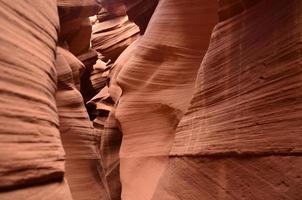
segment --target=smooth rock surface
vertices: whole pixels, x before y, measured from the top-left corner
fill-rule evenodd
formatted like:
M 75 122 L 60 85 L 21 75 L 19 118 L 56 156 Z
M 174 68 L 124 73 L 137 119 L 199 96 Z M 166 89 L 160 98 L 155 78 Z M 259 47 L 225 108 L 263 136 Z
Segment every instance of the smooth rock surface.
M 209 4 L 208 1 L 180 1 L 162 0 L 158 5 L 149 23 L 144 35 L 134 44 L 124 52 L 116 63 L 118 69 L 115 75 L 116 79 L 111 86 L 112 97 L 121 95 L 121 99 L 113 98 L 118 103 L 114 113 L 123 135 L 120 152 L 120 169 L 122 189 L 122 198 L 126 200 L 131 199 L 151 199 L 160 177 L 166 166 L 173 141 L 176 126 L 189 105 L 193 92 L 196 75 L 204 54 L 207 49 L 211 32 L 216 22 L 217 14 L 217 6 L 215 2 Z M 118 144 L 119 133 L 111 134 L 112 146 L 104 145 L 103 152 L 107 151 L 104 159 L 111 160 L 110 152 L 116 153 L 118 149 L 113 150 Z M 117 166 L 117 160 L 114 161 L 108 166 Z M 205 19 L 203 20 L 192 20 L 194 19 Z

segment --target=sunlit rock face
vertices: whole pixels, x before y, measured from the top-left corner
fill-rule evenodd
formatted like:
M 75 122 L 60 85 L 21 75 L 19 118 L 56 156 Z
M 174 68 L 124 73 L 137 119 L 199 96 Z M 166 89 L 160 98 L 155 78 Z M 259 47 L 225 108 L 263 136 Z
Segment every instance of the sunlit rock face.
M 69 188 L 63 180 L 64 170 L 64 151 L 61 143 L 59 130 L 58 129 L 59 123 L 54 95 L 56 90 L 56 72 L 54 64 L 57 39 L 57 31 L 59 27 L 59 23 L 56 6 L 56 2 L 51 0 L 45 0 L 42 5 L 39 1 L 10 1 L 0 0 L 0 21 L 1 25 L 0 38 L 0 99 L 0 192 L 0 199 L 18 199 L 22 200 L 29 199 L 37 200 L 42 198 L 49 199 L 67 200 L 71 199 Z
M 302 17 L 300 13 L 302 2 L 296 1 L 220 1 L 219 17 L 220 21 L 213 32 L 209 49 L 205 56 L 199 70 L 193 97 L 188 110 L 178 125 L 169 163 L 169 167 L 165 171 L 157 188 L 153 200 L 182 199 L 190 199 L 194 200 L 205 199 L 302 199 L 299 190 L 302 185 L 302 181 L 300 177 L 302 161 L 301 156 L 302 104 L 301 91 L 302 87 L 301 46 Z

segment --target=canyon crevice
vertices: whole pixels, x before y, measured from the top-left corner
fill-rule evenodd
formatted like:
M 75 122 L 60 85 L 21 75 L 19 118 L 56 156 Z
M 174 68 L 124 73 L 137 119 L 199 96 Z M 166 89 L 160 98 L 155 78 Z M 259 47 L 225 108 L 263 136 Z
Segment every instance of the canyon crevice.
M 133 0 L 44 0 L 18 1 L 0 0 L 0 119 L 0 200 L 162 200 L 302 200 L 302 171 L 302 2 L 298 0 Z

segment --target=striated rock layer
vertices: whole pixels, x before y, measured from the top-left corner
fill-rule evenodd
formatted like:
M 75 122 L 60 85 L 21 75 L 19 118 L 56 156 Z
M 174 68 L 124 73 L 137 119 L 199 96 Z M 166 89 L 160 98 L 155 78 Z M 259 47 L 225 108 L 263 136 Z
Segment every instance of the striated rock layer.
M 58 11 L 59 13 L 61 23 L 62 22 L 69 21 L 73 19 L 86 18 L 94 15 L 98 12 L 100 8 L 100 3 L 99 5 L 100 0 L 57 0 Z
M 57 32 L 59 24 L 56 6 L 56 2 L 51 0 L 45 0 L 42 4 L 40 0 L 26 1 L 10 1 L 0 0 L 0 21 L 1 25 L 0 40 L 0 141 L 0 177 L 0 199 L 41 199 L 41 197 L 48 199 L 62 199 L 66 200 L 71 199 L 69 188 L 63 180 L 64 170 L 64 151 L 62 145 L 58 128 L 59 124 L 55 100 L 54 96 L 56 88 L 56 71 L 54 66 L 57 37 Z M 10 191 L 5 191 L 8 189 L 15 189 Z M 27 188 L 20 189 L 28 186 L 32 186 Z
M 302 90 L 301 45 L 302 17 L 301 13 L 302 1 L 275 1 L 271 0 L 255 1 L 243 1 L 220 1 L 220 22 L 213 32 L 209 49 L 202 63 L 199 71 L 194 94 L 190 107 L 178 126 L 169 164 L 160 181 L 153 199 L 158 200 L 172 200 L 188 199 L 192 200 L 209 199 L 246 199 L 250 200 L 271 199 L 302 199 L 300 189 L 302 185 L 301 173 L 302 159 L 301 155 L 302 139 L 301 135 L 302 125 Z
M 219 23 L 216 27 L 212 37 L 210 47 L 199 71 L 195 93 L 188 111 L 178 127 L 172 155 L 186 155 L 195 154 L 204 155 L 208 154 L 243 153 L 259 154 L 264 153 L 299 153 L 302 149 L 302 139 L 301 135 L 302 125 L 302 95 L 301 91 L 302 87 L 301 50 L 301 27 L 302 17 L 299 11 L 302 4 L 298 1 L 277 1 L 262 1 L 245 11 Z
M 79 91 L 75 86 L 75 80 L 79 78 L 79 74 L 75 74 L 81 67 L 78 60 L 69 52 L 59 47 L 57 51 L 57 57 L 56 66 L 58 77 L 58 89 L 56 93 L 56 98 L 60 123 L 60 129 L 62 140 L 66 154 L 66 178 L 69 184 L 74 199 L 84 200 L 85 199 L 105 199 L 103 186 L 100 178 L 98 174 L 99 161 L 100 157 L 98 151 L 98 145 L 100 142 L 100 136 L 95 132 L 89 119 L 88 114 L 84 105 L 83 99 Z M 78 65 L 73 67 L 71 66 L 78 61 Z
M 92 27 L 88 17 L 97 13 L 100 8 L 96 1 L 63 0 L 58 2 L 61 30 L 59 37 L 60 45 L 65 48 L 58 47 L 57 54 L 56 67 L 58 74 L 58 89 L 56 95 L 57 104 L 60 123 L 60 129 L 63 145 L 66 152 L 66 177 L 74 200 L 94 200 L 108 199 L 99 171 L 102 172 L 99 149 L 100 141 L 100 134 L 93 126 L 85 106 L 85 101 L 94 94 L 86 94 L 94 91 L 96 85 L 91 85 L 90 74 L 97 59 L 97 54 L 94 50 L 90 49 L 90 43 Z M 84 99 L 80 91 L 84 91 Z
M 302 184 L 302 113 L 302 48 L 302 2 L 298 0 L 219 0 L 219 10 L 216 1 L 198 0 L 57 0 L 57 4 L 52 0 L 10 1 L 0 0 L 0 22 L 2 26 L 0 39 L 0 199 L 63 200 L 190 200 L 277 199 L 300 200 Z M 93 28 L 89 17 L 97 14 Z M 212 33 L 218 11 L 219 22 Z M 66 152 L 66 163 L 63 147 Z M 90 43 L 92 37 L 92 51 Z
M 107 171 L 112 172 L 118 168 L 118 152 L 120 157 L 120 178 L 122 186 L 122 199 L 137 199 L 144 200 L 151 199 L 158 181 L 168 162 L 168 158 L 173 140 L 176 126 L 189 104 L 193 92 L 196 75 L 204 54 L 208 46 L 211 31 L 216 21 L 216 2 L 202 1 L 198 0 L 189 2 L 185 0 L 180 1 L 162 0 L 158 5 L 143 36 L 124 52 L 116 62 L 116 70 L 113 81 L 109 89 L 117 105 L 113 113 L 118 121 L 109 121 L 108 130 L 113 132 L 107 132 L 102 140 L 105 163 L 104 167 L 108 167 Z M 113 125 L 119 127 L 122 132 L 122 137 L 120 152 L 118 148 L 121 136 Z M 135 5 L 129 1 L 124 5 Z
M 110 13 L 114 13 L 115 15 L 119 15 L 122 13 L 127 13 L 128 17 L 129 17 L 130 21 L 133 21 L 139 28 L 142 35 L 145 31 L 152 15 L 153 15 L 154 11 L 158 4 L 159 0 L 100 0 L 102 6 L 106 8 Z
M 96 97 L 98 98 L 111 100 L 112 104 L 113 104 L 110 109 L 102 108 L 110 111 L 108 119 L 104 125 L 105 130 L 103 132 L 101 140 L 100 153 L 101 151 L 102 164 L 104 171 L 104 176 L 110 197 L 113 200 L 119 200 L 121 197 L 120 169 L 119 161 L 119 153 L 122 137 L 121 128 L 119 122 L 116 117 L 116 105 L 121 95 L 121 88 L 116 84 L 117 77 L 120 71 L 124 66 L 123 64 L 129 59 L 132 53 L 135 49 L 140 40 L 139 38 L 132 44 L 123 52 L 115 63 L 113 70 L 110 84 L 109 88 L 104 88 L 105 91 L 101 91 Z M 98 120 L 99 116 L 95 119 Z M 96 123 L 100 124 L 99 122 Z
M 264 156 L 262 157 L 224 157 L 220 158 L 210 157 L 174 157 L 170 158 L 169 165 L 163 174 L 154 196 L 151 200 L 184 200 L 182 199 L 198 200 L 202 199 L 209 200 L 232 200 L 236 199 L 240 200 L 244 199 L 249 200 L 276 199 L 295 200 L 301 200 L 301 190 L 302 180 L 301 176 L 302 170 L 302 157 L 294 156 Z
M 0 193 L 0 196 L 1 200 L 42 200 L 40 199 L 47 200 L 73 200 L 73 199 L 69 190 L 69 188 L 67 183 L 64 179 L 64 181 L 59 181 L 36 185 L 28 185 L 29 187 L 24 188 L 20 188 L 13 190 L 4 191 Z
M 63 45 L 67 46 L 69 51 L 75 55 L 78 56 L 85 53 L 89 50 L 90 46 L 90 42 L 92 30 L 92 27 L 90 21 L 88 17 L 84 18 L 77 18 L 72 20 L 66 21 L 61 21 L 60 26 L 60 32 L 59 39 L 62 47 Z
M 127 13 L 120 13 L 118 14 L 110 13 L 104 8 L 97 14 L 97 22 L 93 25 L 91 42 L 92 48 L 100 53 L 104 57 L 103 60 L 107 62 L 108 61 L 114 62 L 119 56 L 132 42 L 136 40 L 139 32 L 139 28 L 132 22 L 130 22 L 126 14 Z

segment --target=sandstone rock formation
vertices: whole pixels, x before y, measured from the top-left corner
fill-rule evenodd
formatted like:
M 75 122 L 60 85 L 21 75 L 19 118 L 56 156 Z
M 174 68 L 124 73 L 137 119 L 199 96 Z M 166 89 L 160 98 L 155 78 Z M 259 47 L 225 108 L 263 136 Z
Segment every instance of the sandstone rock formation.
M 99 52 L 104 58 L 103 59 L 105 62 L 110 61 L 112 64 L 118 57 L 132 42 L 136 40 L 139 32 L 138 27 L 134 23 L 129 21 L 126 13 L 110 13 L 104 8 L 97 14 L 97 20 L 93 27 L 93 31 L 91 40 L 92 48 Z
M 300 200 L 302 184 L 302 137 L 302 66 L 301 54 L 302 16 L 302 2 L 298 0 L 221 0 L 217 1 L 197 0 L 52 0 L 10 1 L 0 0 L 0 73 L 0 200 L 41 200 L 121 200 L 227 200 L 240 199 L 251 200 L 274 199 Z
M 78 59 L 82 60 L 83 64 L 85 65 L 85 69 L 82 74 L 80 78 L 80 89 L 82 96 L 83 94 L 84 102 L 86 103 L 94 97 L 101 89 L 105 87 L 108 81 L 108 77 L 107 73 L 105 74 L 104 75 L 105 72 L 110 70 L 111 69 L 111 65 L 108 66 L 107 63 L 106 63 L 99 58 L 99 54 L 95 51 L 91 49 L 90 50 L 90 51 L 82 55 L 78 56 Z
M 64 170 L 64 151 L 62 145 L 58 128 L 59 123 L 54 95 L 56 90 L 56 71 L 54 66 L 57 37 L 57 31 L 59 27 L 59 22 L 56 7 L 56 2 L 52 0 L 46 0 L 42 3 L 38 0 L 29 2 L 25 1 L 10 1 L 0 0 L 0 21 L 1 25 L 0 40 L 1 45 L 0 58 L 0 94 L 1 98 L 0 107 L 0 177 L 0 199 L 30 199 L 37 200 L 42 198 L 49 199 L 67 200 L 71 199 L 69 188 L 63 180 Z
M 302 86 L 301 49 L 301 28 L 302 18 L 301 13 L 302 1 L 241 1 L 220 1 L 220 21 L 213 32 L 209 49 L 202 63 L 199 71 L 193 98 L 187 112 L 178 125 L 168 167 L 162 177 L 153 200 L 182 199 L 198 200 L 203 199 L 293 199 L 297 200 L 302 198 L 298 188 L 302 188 L 301 169 L 301 132 L 302 128 L 301 97 Z
M 86 18 L 94 15 L 99 11 L 100 7 L 100 0 L 57 0 L 57 2 L 58 10 L 61 22 L 69 21 L 75 19 Z
M 110 60 L 114 61 L 119 55 L 136 37 L 138 30 L 135 24 L 129 22 L 124 13 L 121 18 L 115 15 L 111 16 L 100 11 L 98 15 L 98 21 L 94 23 L 94 28 L 92 40 L 92 45 L 98 52 L 90 49 L 91 31 L 91 24 L 87 14 L 91 15 L 93 11 L 99 11 L 95 7 L 91 6 L 92 2 L 77 3 L 72 1 L 63 1 L 58 3 L 61 28 L 59 40 L 62 47 L 66 49 L 59 48 L 57 60 L 58 82 L 58 89 L 56 97 L 60 119 L 60 128 L 63 144 L 67 154 L 66 161 L 66 177 L 68 182 L 74 199 L 114 199 L 106 182 L 106 175 L 103 169 L 103 163 L 99 151 L 100 140 L 104 129 L 104 125 L 113 103 L 109 95 L 107 85 L 109 81 L 109 74 L 112 66 L 109 62 L 105 63 L 101 59 Z M 115 193 L 116 199 L 120 199 L 120 192 Z M 87 111 L 85 110 L 84 102 L 86 105 Z
M 98 151 L 98 147 L 100 142 L 100 137 L 94 129 L 87 113 L 82 96 L 75 86 L 75 79 L 79 79 L 79 76 L 73 76 L 75 70 L 71 68 L 72 63 L 67 57 L 71 58 L 70 52 L 61 48 L 58 48 L 57 53 L 57 59 L 56 66 L 58 77 L 58 89 L 56 93 L 56 99 L 60 123 L 60 129 L 63 145 L 66 152 L 66 178 L 69 184 L 73 198 L 82 200 L 85 199 L 105 199 L 104 194 L 106 194 L 101 180 L 98 174 L 100 155 Z M 77 58 L 73 57 L 74 61 L 77 61 Z
M 300 153 L 302 149 L 302 137 L 297 137 L 302 129 L 301 106 L 301 94 L 302 82 L 300 50 L 301 34 L 302 29 L 300 25 L 302 18 L 300 14 L 301 5 L 300 1 L 282 1 L 276 2 L 271 0 L 250 4 L 250 1 L 233 1 L 243 8 L 240 13 L 234 13 L 230 17 L 220 16 L 223 18 L 214 30 L 209 50 L 200 68 L 193 98 L 189 110 L 178 126 L 174 147 L 172 151 L 172 155 L 187 155 L 198 154 L 202 155 L 213 154 L 226 154 L 230 153 L 239 154 L 259 154 L 274 153 L 279 154 Z M 221 13 L 231 9 L 235 5 L 223 4 Z
M 90 2 L 77 5 L 76 9 L 72 7 L 76 6 L 73 1 L 64 1 L 62 4 L 58 3 L 60 14 L 61 24 L 60 43 L 65 49 L 59 47 L 57 50 L 57 59 L 56 66 L 58 77 L 58 89 L 56 94 L 56 98 L 60 123 L 60 129 L 63 145 L 66 151 L 66 177 L 74 200 L 108 199 L 99 171 L 102 171 L 99 149 L 100 139 L 100 132 L 94 129 L 85 106 L 85 99 L 90 97 L 87 93 L 83 93 L 85 98 L 84 99 L 80 91 L 90 91 L 90 75 L 97 58 L 97 53 L 90 48 L 91 28 L 91 24 L 87 14 L 96 14 L 99 9 L 94 9 Z M 83 12 L 84 14 L 77 15 L 78 12 Z M 92 12 L 86 12 L 87 9 Z
M 106 138 L 102 141 L 105 154 L 119 153 L 120 159 L 120 178 L 122 186 L 122 199 L 151 199 L 159 179 L 167 164 L 169 154 L 173 140 L 176 126 L 189 104 L 194 87 L 195 78 L 204 54 L 208 46 L 210 35 L 216 20 L 216 2 L 210 3 L 203 1 L 177 1 L 164 0 L 160 2 L 153 15 L 143 36 L 122 54 L 116 64 L 117 70 L 115 74 L 116 79 L 111 84 L 111 90 L 113 98 L 118 100 L 115 115 L 122 131 L 122 141 L 120 151 L 112 149 L 118 145 L 118 135 L 116 131 L 105 136 L 111 139 L 111 147 L 105 143 Z M 125 3 L 129 13 L 135 13 L 135 11 L 130 12 L 135 6 L 137 2 L 129 1 Z M 117 161 L 112 163 L 112 155 L 102 156 L 108 159 L 112 166 L 117 166 Z M 140 18 L 146 15 L 132 17 L 140 23 Z M 118 93 L 122 94 L 120 98 L 116 97 Z M 192 20 L 197 18 L 202 20 Z M 148 5 L 147 1 L 143 2 Z

